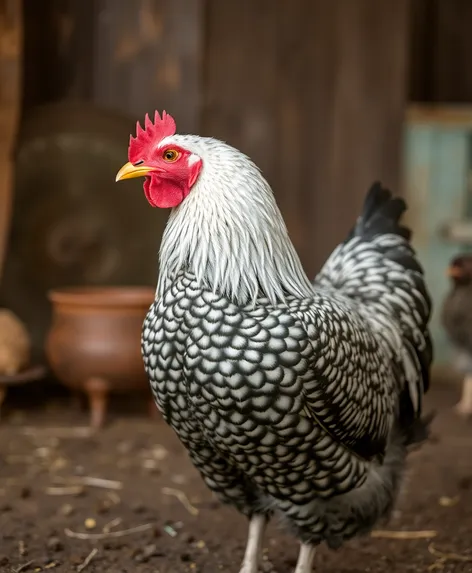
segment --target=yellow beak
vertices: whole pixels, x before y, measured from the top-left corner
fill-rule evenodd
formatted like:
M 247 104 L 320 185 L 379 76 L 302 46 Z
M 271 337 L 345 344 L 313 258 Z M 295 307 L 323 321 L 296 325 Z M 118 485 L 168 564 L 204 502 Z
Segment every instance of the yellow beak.
M 116 182 L 127 179 L 135 178 L 144 176 L 148 175 L 151 171 L 156 171 L 156 168 L 149 166 L 144 165 L 140 165 L 136 166 L 129 162 L 120 169 L 116 176 Z

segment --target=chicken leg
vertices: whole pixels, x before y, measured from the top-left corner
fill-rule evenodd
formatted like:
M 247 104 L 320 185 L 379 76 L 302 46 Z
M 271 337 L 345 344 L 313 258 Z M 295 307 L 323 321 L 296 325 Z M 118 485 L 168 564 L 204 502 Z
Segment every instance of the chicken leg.
M 316 549 L 314 546 L 306 544 L 302 544 L 300 550 L 296 568 L 294 573 L 312 573 L 313 569 L 313 563 L 315 555 Z
M 472 416 L 472 374 L 467 374 L 464 379 L 462 389 L 462 394 L 461 398 L 459 402 L 456 406 L 456 411 L 463 416 L 467 417 Z
M 267 524 L 267 520 L 265 516 L 256 514 L 250 519 L 247 544 L 240 573 L 257 573 L 261 557 L 263 536 Z

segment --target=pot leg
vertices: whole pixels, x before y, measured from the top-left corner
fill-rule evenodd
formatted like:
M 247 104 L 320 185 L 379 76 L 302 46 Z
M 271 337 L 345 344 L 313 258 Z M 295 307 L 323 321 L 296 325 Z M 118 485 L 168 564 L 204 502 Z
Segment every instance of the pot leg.
M 71 396 L 71 408 L 75 411 L 80 413 L 83 409 L 83 396 L 80 392 L 74 391 L 72 391 Z
M 107 381 L 101 378 L 90 378 L 85 384 L 85 389 L 88 395 L 90 411 L 90 424 L 92 428 L 97 429 L 101 428 L 103 425 L 105 420 L 108 402 L 109 385 Z
M 0 420 L 1 418 L 1 408 L 5 399 L 7 391 L 7 387 L 5 386 L 0 386 Z

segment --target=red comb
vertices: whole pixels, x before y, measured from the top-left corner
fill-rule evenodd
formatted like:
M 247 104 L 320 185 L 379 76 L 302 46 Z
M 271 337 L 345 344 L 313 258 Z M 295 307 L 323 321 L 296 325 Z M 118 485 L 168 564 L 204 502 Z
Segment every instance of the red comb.
M 147 113 L 145 117 L 144 130 L 138 121 L 136 127 L 136 137 L 130 136 L 128 155 L 129 161 L 132 163 L 142 159 L 146 153 L 147 149 L 150 144 L 154 145 L 166 137 L 174 135 L 176 131 L 176 125 L 173 117 L 168 114 L 164 111 L 162 113 L 162 119 L 157 110 L 155 111 L 154 120 L 154 124 Z

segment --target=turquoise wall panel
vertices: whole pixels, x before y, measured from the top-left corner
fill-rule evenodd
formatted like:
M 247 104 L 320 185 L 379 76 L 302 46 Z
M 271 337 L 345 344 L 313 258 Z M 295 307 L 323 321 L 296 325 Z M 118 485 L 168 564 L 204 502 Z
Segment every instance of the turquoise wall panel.
M 467 197 L 470 149 L 470 130 L 464 127 L 439 125 L 422 123 L 408 123 L 405 130 L 404 153 L 404 187 L 405 195 L 410 207 L 407 219 L 414 232 L 413 242 L 425 271 L 427 281 L 433 300 L 434 308 L 431 327 L 435 349 L 435 363 L 440 364 L 448 363 L 451 353 L 451 348 L 441 324 L 440 316 L 442 302 L 449 288 L 449 282 L 446 271 L 451 258 L 460 252 L 467 250 L 467 245 L 455 243 L 444 238 L 441 231 L 447 223 L 467 218 Z

